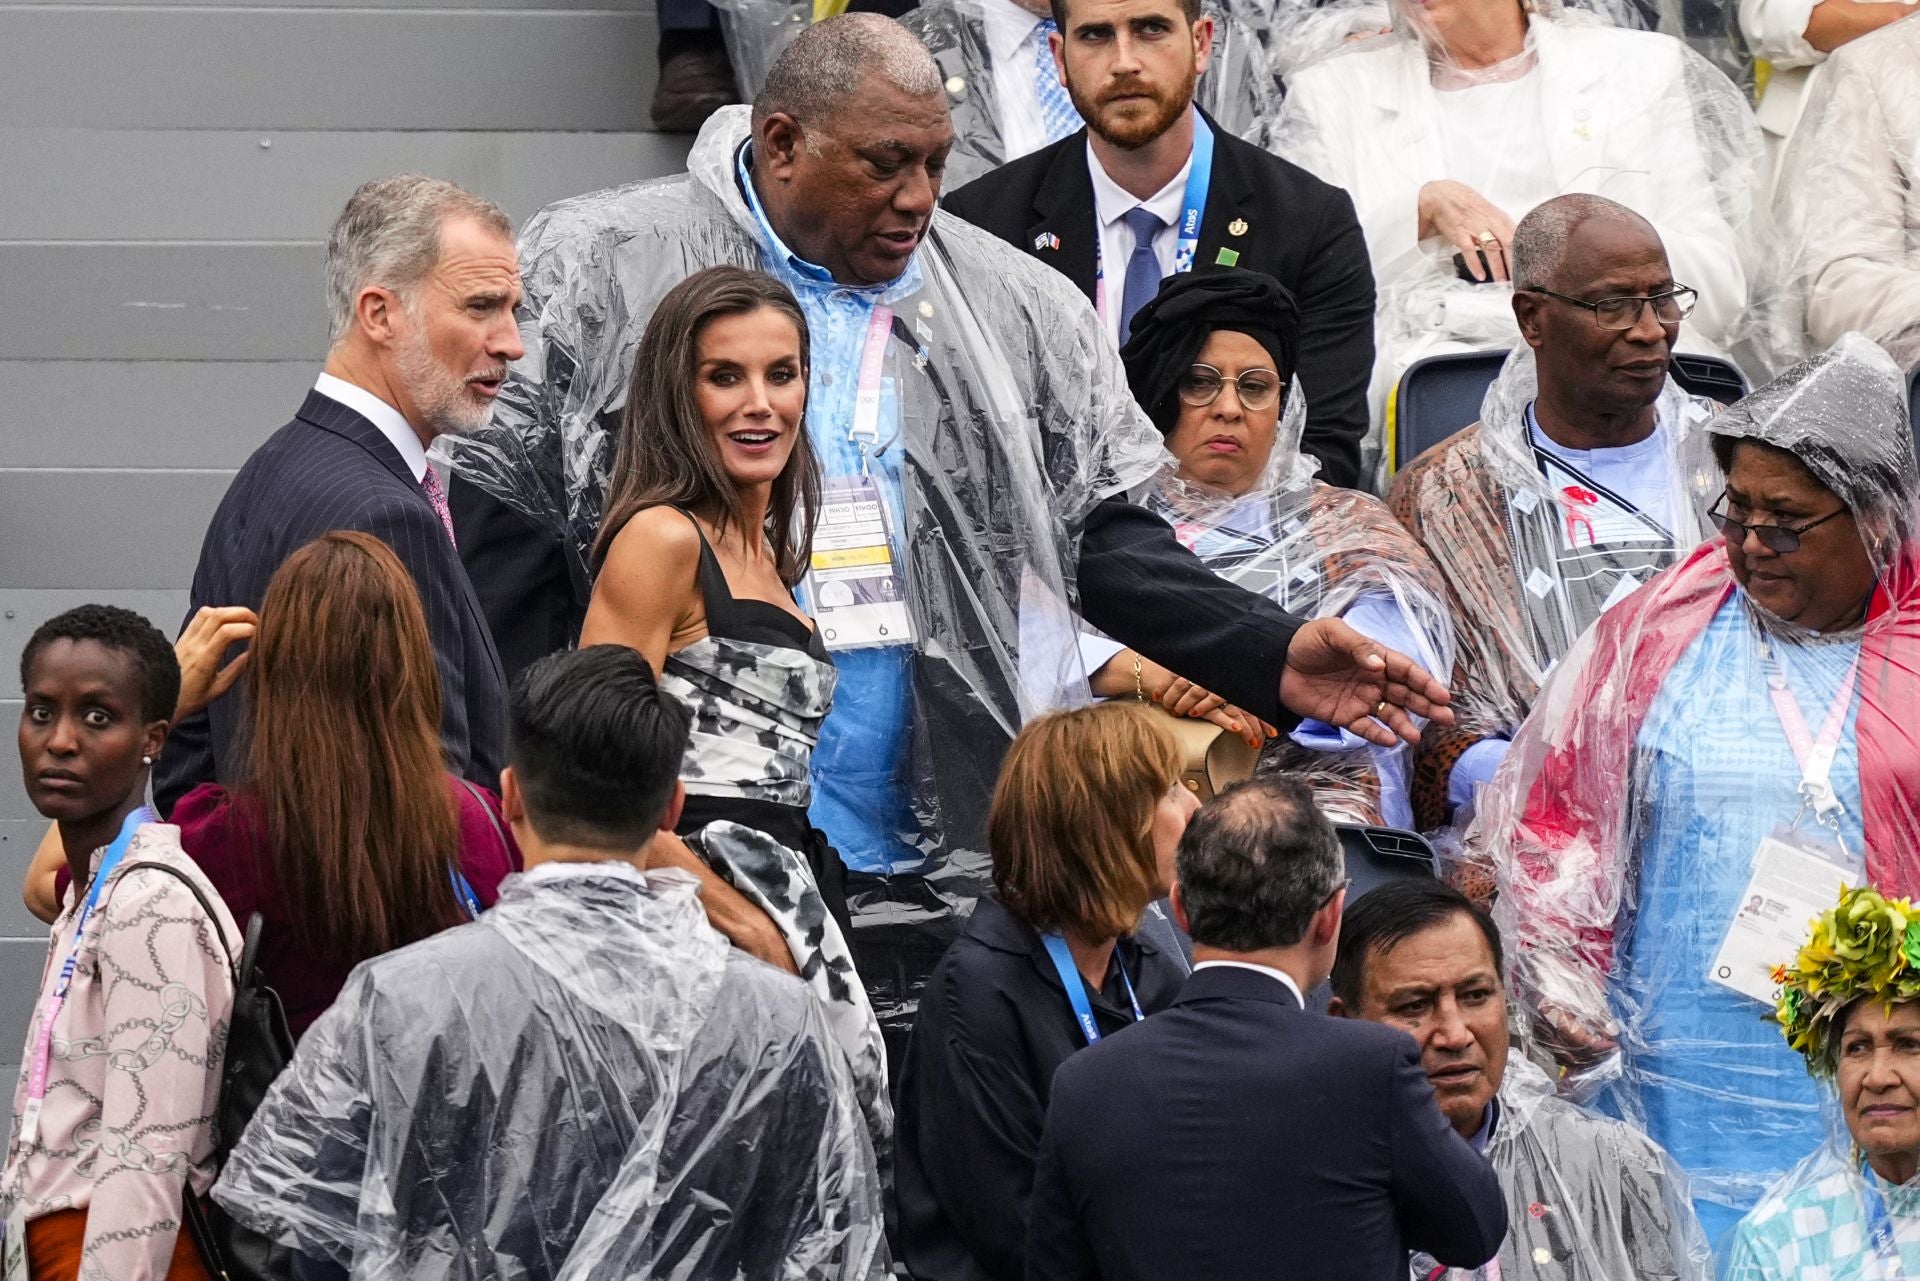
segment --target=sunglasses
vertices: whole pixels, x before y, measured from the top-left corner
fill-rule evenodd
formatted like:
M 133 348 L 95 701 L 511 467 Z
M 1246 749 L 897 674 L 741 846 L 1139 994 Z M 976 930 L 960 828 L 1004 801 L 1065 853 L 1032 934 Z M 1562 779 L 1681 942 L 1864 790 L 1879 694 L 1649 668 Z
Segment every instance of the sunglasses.
M 1799 526 L 1749 523 L 1734 519 L 1725 512 L 1727 496 L 1724 491 L 1708 513 L 1719 532 L 1731 542 L 1744 542 L 1749 533 L 1757 538 L 1763 547 L 1776 554 L 1785 555 L 1800 549 L 1803 534 L 1848 512 L 1848 508 L 1843 507 L 1825 516 Z

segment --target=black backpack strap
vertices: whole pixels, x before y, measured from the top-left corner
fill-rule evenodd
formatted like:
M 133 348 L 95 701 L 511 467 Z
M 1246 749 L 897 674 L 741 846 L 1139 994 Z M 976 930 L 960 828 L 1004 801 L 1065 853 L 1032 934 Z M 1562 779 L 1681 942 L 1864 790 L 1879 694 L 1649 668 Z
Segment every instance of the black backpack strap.
M 181 870 L 166 863 L 148 860 L 124 865 L 120 870 L 119 877 L 136 870 L 157 870 L 175 878 L 189 890 L 209 919 L 219 940 L 237 993 L 243 988 L 241 967 L 235 960 L 231 943 L 211 902 L 197 884 Z M 254 940 L 254 929 L 250 921 L 249 930 L 249 942 Z

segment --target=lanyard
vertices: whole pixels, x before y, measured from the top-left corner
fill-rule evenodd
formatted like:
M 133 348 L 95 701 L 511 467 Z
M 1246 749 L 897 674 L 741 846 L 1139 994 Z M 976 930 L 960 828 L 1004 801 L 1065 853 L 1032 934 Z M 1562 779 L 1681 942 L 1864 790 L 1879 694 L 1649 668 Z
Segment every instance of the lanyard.
M 1769 642 L 1762 637 L 1760 651 L 1766 671 L 1770 698 L 1803 776 L 1799 790 L 1805 804 L 1812 807 L 1820 823 L 1835 828 L 1843 807 L 1828 781 L 1857 682 L 1859 652 L 1855 654 L 1825 718 L 1818 740 L 1814 739 Z
M 87 923 L 98 905 L 106 885 L 126 853 L 138 826 L 156 819 L 152 811 L 143 805 L 128 815 L 114 841 L 104 853 L 74 919 L 73 942 L 61 966 L 54 988 L 45 1006 L 34 1044 L 19 1132 L 19 1144 L 23 1149 L 37 1142 L 39 1120 L 48 1085 L 54 1025 L 68 995 Z
M 1044 936 L 1045 945 L 1058 973 L 1086 1042 L 1090 1046 L 1100 1041 L 1101 1034 L 1095 1021 L 1084 982 L 1074 963 L 1071 953 L 1063 937 L 1056 932 Z M 1135 1022 L 1145 1019 L 1123 962 L 1119 966 Z
M 1194 116 L 1194 135 L 1189 174 L 1183 196 L 1182 211 L 1178 225 L 1173 274 L 1183 274 L 1191 270 L 1197 252 L 1200 229 L 1204 216 L 1210 182 L 1215 143 L 1214 133 L 1196 110 Z M 1104 320 L 1107 314 L 1107 300 L 1104 277 L 1103 236 L 1097 234 L 1095 239 L 1096 257 L 1096 308 Z
M 1864 1206 L 1867 1222 L 1867 1237 L 1886 1271 L 1885 1281 L 1903 1281 L 1905 1275 L 1903 1265 L 1897 1249 L 1890 1215 L 1876 1178 L 1863 1158 L 1861 1164 Z
M 450 865 L 449 869 L 451 881 L 456 895 L 470 920 L 476 920 L 482 911 L 476 894 L 467 878 L 457 865 Z
M 883 304 L 876 304 L 871 313 L 859 367 L 855 406 L 848 438 L 860 451 L 862 476 L 869 476 L 871 459 L 878 451 L 881 398 L 881 383 L 886 348 L 890 338 L 893 315 L 891 308 Z

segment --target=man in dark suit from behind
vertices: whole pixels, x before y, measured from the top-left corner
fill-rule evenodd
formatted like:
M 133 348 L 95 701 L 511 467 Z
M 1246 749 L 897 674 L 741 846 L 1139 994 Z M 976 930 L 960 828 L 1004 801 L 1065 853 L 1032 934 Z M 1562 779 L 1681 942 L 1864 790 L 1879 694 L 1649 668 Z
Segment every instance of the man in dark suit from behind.
M 1347 193 L 1221 128 L 1191 100 L 1213 50 L 1214 19 L 1202 15 L 1201 0 L 1051 0 L 1059 32 L 1050 37 L 1056 66 L 1087 127 L 949 193 L 942 206 L 1066 274 L 1098 307 L 1117 346 L 1125 343 L 1132 314 L 1156 293 L 1162 278 L 1187 269 L 1181 235 L 1192 219 L 1191 270 L 1202 271 L 1237 266 L 1271 274 L 1293 293 L 1302 311 L 1298 376 L 1309 409 L 1303 449 L 1321 461 L 1321 480 L 1348 487 L 1360 479 L 1360 446 L 1368 425 L 1367 391 L 1374 357 L 1374 282 L 1365 238 Z
M 1452 1129 L 1437 1103 L 1412 1039 L 1394 1029 L 1307 1013 L 1301 1001 L 1332 969 L 1347 884 L 1338 840 L 1302 785 L 1281 776 L 1245 782 L 1214 799 L 1193 818 L 1179 845 L 1174 904 L 1194 943 L 1194 972 L 1171 1007 L 1069 1059 L 1055 1076 L 1031 1205 L 1027 1276 L 1031 1281 L 1163 1279 L 1190 1281 L 1403 1281 L 1411 1248 L 1450 1266 L 1477 1267 L 1495 1256 L 1507 1229 L 1505 1198 L 1488 1164 Z
M 497 206 L 450 183 L 414 175 L 370 181 L 355 192 L 331 230 L 325 260 L 331 343 L 324 369 L 294 417 L 256 450 L 240 469 L 208 526 L 193 583 L 188 618 L 202 605 L 259 607 L 269 580 L 288 555 L 316 536 L 339 528 L 369 532 L 392 546 L 419 589 L 436 657 L 442 694 L 442 739 L 450 770 L 495 787 L 505 753 L 505 684 L 501 664 L 473 589 L 456 551 L 444 487 L 427 463 L 427 450 L 439 434 L 472 432 L 487 422 L 509 363 L 524 352 L 513 311 L 523 292 L 510 222 Z M 175 728 L 154 774 L 162 811 L 199 782 L 231 781 L 237 765 L 235 735 L 243 719 L 243 688 L 236 688 Z

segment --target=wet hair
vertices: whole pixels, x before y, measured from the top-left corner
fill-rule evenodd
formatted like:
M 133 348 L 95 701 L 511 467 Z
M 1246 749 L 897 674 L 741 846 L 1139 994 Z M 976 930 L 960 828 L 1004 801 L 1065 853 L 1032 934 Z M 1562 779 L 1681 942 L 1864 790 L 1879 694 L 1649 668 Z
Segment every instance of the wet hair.
M 810 362 L 809 328 L 791 290 L 768 274 L 726 265 L 696 272 L 669 291 L 656 309 L 637 347 L 602 519 L 591 557 L 597 569 L 617 535 L 638 511 L 667 504 L 708 515 L 722 536 L 745 521 L 740 497 L 700 411 L 695 390 L 699 373 L 701 336 L 714 320 L 769 308 L 790 319 L 798 333 L 802 380 Z M 803 422 L 799 425 L 788 461 L 773 483 L 764 529 L 781 579 L 791 587 L 805 574 L 819 504 L 819 466 Z
M 874 13 L 845 13 L 807 27 L 777 56 L 753 105 L 752 122 L 755 128 L 773 114 L 784 114 L 805 127 L 831 117 L 859 90 L 878 81 L 917 98 L 945 94 L 939 65 L 918 38 L 893 19 Z
M 532 827 L 545 841 L 629 853 L 647 843 L 665 816 L 681 766 L 692 718 L 685 707 L 658 687 L 650 663 L 637 651 L 624 645 L 604 644 L 550 655 L 525 669 L 510 696 L 508 757 Z
M 33 664 L 47 647 L 57 641 L 91 641 L 130 656 L 138 689 L 141 720 L 147 723 L 172 720 L 179 695 L 181 678 L 175 652 L 163 633 L 144 617 L 126 608 L 90 603 L 70 609 L 42 623 L 31 635 L 20 657 L 21 686 L 26 687 Z
M 412 576 L 385 542 L 363 531 L 333 531 L 298 548 L 268 582 L 244 680 L 246 696 L 241 777 L 233 792 L 237 813 L 253 828 L 255 848 L 269 865 L 303 940 L 327 956 L 351 964 L 425 938 L 465 919 L 449 875 L 459 853 L 458 818 L 441 744 L 442 693 L 438 668 L 423 608 Z
M 1649 221 L 1628 207 L 1606 197 L 1585 193 L 1572 193 L 1545 200 L 1523 217 L 1517 226 L 1508 251 L 1515 290 L 1534 288 L 1561 289 L 1568 243 L 1579 228 L 1592 218 L 1608 218 L 1653 230 Z
M 1275 775 L 1250 779 L 1215 796 L 1195 814 L 1180 840 L 1177 857 L 1177 879 L 1191 937 L 1197 943 L 1231 952 L 1250 952 L 1299 944 L 1316 914 L 1340 886 L 1344 873 L 1344 859 L 1338 838 L 1308 789 L 1296 779 Z
M 1463 916 L 1476 925 L 1487 945 L 1496 975 L 1504 973 L 1504 952 L 1497 927 L 1487 913 L 1458 890 L 1438 880 L 1395 880 L 1371 890 L 1347 907 L 1343 917 L 1336 959 L 1330 977 L 1333 993 L 1349 1006 L 1357 1008 L 1364 994 L 1367 965 L 1377 956 L 1383 956 L 1415 935 Z
M 1068 930 L 1092 941 L 1132 934 L 1146 908 L 1163 894 L 1159 863 L 1150 832 L 1158 800 L 1181 778 L 1181 758 L 1172 734 L 1143 710 L 1121 701 L 1045 714 L 1028 723 L 1015 738 L 1000 771 L 989 811 L 988 840 L 996 893 L 1003 907 L 1037 931 Z

